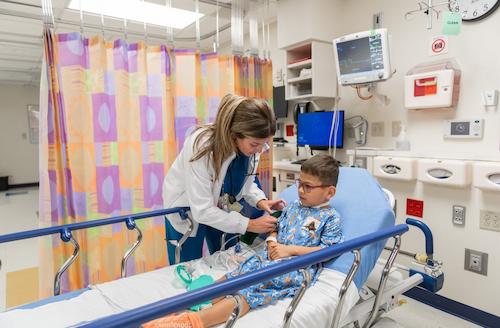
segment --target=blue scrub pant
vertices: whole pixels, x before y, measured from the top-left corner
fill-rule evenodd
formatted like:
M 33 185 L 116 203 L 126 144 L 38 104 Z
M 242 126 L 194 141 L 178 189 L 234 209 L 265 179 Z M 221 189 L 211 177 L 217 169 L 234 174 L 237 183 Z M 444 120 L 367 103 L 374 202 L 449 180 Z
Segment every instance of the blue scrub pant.
M 180 262 L 188 261 L 200 258 L 202 257 L 203 241 L 206 240 L 210 255 L 221 249 L 221 237 L 223 232 L 214 228 L 203 224 L 199 224 L 197 234 L 195 237 L 189 237 L 183 245 L 180 255 Z M 175 240 L 179 241 L 182 237 L 181 233 L 177 232 L 168 219 L 165 219 L 167 250 L 170 265 L 175 264 L 175 245 L 170 244 L 169 240 Z M 257 218 L 263 215 L 264 211 L 252 207 L 243 200 L 240 202 L 243 206 L 241 214 L 252 219 Z M 239 238 L 234 238 L 225 244 L 225 249 L 235 245 Z M 235 235 L 236 234 L 226 234 L 226 242 Z M 259 182 L 258 185 L 260 187 Z
M 203 224 L 199 224 L 197 233 L 195 237 L 189 237 L 183 245 L 180 255 L 180 261 L 183 262 L 197 259 L 202 257 L 203 241 L 206 240 L 210 255 L 221 249 L 221 239 L 223 232 L 214 228 Z M 175 264 L 175 246 L 170 243 L 169 240 L 181 240 L 182 234 L 176 231 L 168 219 L 165 219 L 168 257 L 170 265 Z M 225 249 L 235 245 L 239 238 L 234 238 L 225 244 Z M 226 241 L 236 235 L 234 234 L 226 234 Z

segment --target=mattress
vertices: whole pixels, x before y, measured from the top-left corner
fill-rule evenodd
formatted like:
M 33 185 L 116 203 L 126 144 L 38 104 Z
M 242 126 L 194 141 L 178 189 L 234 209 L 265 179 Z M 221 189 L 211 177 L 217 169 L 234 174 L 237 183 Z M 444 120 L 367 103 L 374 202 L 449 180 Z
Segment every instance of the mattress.
M 101 284 L 90 286 L 79 293 L 73 292 L 73 298 L 59 299 L 54 302 L 43 301 L 8 311 L 0 314 L 0 327 L 69 327 L 142 306 L 186 292 L 175 273 L 175 266 L 170 266 L 149 272 Z M 291 327 L 310 327 L 310 319 L 315 318 L 315 327 L 329 326 L 338 300 L 338 293 L 346 274 L 334 270 L 324 269 L 315 284 L 307 290 L 292 319 Z M 236 327 L 282 327 L 283 316 L 292 299 L 284 299 L 273 305 L 262 307 L 251 312 L 237 321 Z M 221 277 L 237 265 L 230 260 L 235 249 L 231 248 L 225 252 L 185 263 L 196 275 L 209 274 L 215 279 Z M 347 293 L 343 313 L 347 313 L 348 309 L 355 305 L 359 297 L 355 286 L 351 285 Z M 254 251 L 248 248 L 243 248 L 244 257 L 251 256 Z

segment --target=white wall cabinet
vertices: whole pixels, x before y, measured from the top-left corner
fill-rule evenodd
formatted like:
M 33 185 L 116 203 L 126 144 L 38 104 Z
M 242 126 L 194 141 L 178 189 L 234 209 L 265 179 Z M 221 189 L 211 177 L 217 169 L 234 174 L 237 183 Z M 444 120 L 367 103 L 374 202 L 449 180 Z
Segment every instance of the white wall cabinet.
M 287 69 L 286 80 L 287 100 L 291 100 L 329 98 L 335 97 L 335 81 L 336 77 L 332 44 L 329 42 L 314 40 L 308 40 L 285 48 Z
M 273 188 L 273 199 L 277 198 L 283 190 L 295 184 L 295 180 L 300 178 L 300 169 L 301 165 L 295 164 L 291 164 L 290 162 L 282 161 L 275 161 L 273 169 L 273 181 L 274 179 Z

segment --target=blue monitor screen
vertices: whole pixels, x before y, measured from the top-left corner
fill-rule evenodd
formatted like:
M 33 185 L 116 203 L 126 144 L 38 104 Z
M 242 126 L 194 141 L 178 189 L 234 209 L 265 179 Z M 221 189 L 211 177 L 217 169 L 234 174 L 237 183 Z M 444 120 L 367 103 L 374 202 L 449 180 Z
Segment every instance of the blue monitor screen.
M 337 136 L 335 140 L 335 133 L 331 133 L 332 122 L 334 118 L 334 112 L 330 111 L 328 112 L 319 112 L 303 113 L 298 115 L 297 138 L 297 142 L 298 146 L 302 146 L 309 145 L 313 149 L 328 149 L 329 143 L 329 138 L 331 134 L 331 147 L 343 148 L 344 111 L 337 111 L 335 117 L 335 128 Z

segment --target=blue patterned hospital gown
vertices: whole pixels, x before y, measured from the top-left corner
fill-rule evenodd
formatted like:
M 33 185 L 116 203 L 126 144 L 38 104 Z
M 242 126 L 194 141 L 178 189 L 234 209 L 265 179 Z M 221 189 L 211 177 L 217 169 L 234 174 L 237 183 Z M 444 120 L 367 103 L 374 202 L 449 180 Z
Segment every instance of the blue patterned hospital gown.
M 279 220 L 279 224 L 277 240 L 280 244 L 291 245 L 289 244 L 311 247 L 319 246 L 326 247 L 343 241 L 340 218 L 335 209 L 331 207 L 315 208 L 303 207 L 298 200 L 289 205 L 283 212 Z M 244 296 L 249 305 L 252 309 L 263 305 L 275 303 L 277 300 L 294 296 L 302 284 L 303 276 L 299 271 L 295 271 L 276 277 L 266 282 L 263 282 L 240 291 L 239 294 Z M 239 266 L 239 268 L 227 274 L 228 278 L 260 269 L 281 261 L 285 259 L 271 260 L 268 258 L 267 248 L 250 258 Z M 317 278 L 317 267 L 314 267 L 309 270 L 314 283 Z

